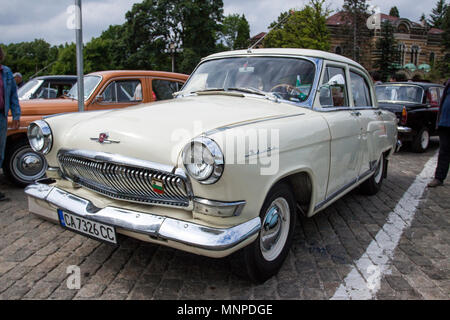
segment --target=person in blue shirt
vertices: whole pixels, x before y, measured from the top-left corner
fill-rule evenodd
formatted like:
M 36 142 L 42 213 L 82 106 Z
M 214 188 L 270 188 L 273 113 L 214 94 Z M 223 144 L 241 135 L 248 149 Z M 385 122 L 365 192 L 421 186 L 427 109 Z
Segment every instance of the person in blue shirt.
M 438 160 L 437 166 L 434 179 L 428 184 L 428 187 L 435 187 L 443 185 L 444 181 L 446 178 L 449 170 L 450 158 L 450 78 L 446 83 L 441 100 L 440 107 L 438 115 L 437 122 L 439 133 L 439 138 L 440 144 Z
M 18 99 L 16 83 L 13 77 L 11 70 L 7 67 L 1 64 L 4 58 L 4 52 L 0 46 L 0 168 L 3 164 L 6 142 L 6 136 L 8 128 L 8 114 L 10 110 L 13 118 L 11 129 L 15 130 L 19 129 L 21 112 Z M 8 200 L 7 199 L 4 194 L 0 192 L 0 201 Z

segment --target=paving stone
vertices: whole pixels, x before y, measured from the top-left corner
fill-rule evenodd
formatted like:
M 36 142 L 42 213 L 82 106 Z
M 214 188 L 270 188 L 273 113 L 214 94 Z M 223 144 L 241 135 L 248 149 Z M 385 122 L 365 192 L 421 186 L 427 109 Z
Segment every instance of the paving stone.
M 312 218 L 299 217 L 295 231 L 293 245 L 278 275 L 261 284 L 256 284 L 233 273 L 233 262 L 229 259 L 213 259 L 179 251 L 166 247 L 145 243 L 119 235 L 120 247 L 113 247 L 68 231 L 58 225 L 28 214 L 26 198 L 22 189 L 6 185 L 0 170 L 0 191 L 6 191 L 11 195 L 12 201 L 0 204 L 0 299 L 188 299 L 192 300 L 205 299 L 271 300 L 282 299 L 331 299 L 371 243 L 381 246 L 392 245 L 393 240 L 389 235 L 400 231 L 399 226 L 387 223 L 387 218 L 428 160 L 436 150 L 438 144 L 432 144 L 431 149 L 423 154 L 416 154 L 404 151 L 394 154 L 390 162 L 389 174 L 378 194 L 370 197 L 361 195 L 356 191 L 351 192 Z M 386 270 L 374 295 L 373 299 L 450 299 L 450 183 L 441 188 L 425 190 L 410 227 L 404 230 L 396 248 L 387 259 L 382 252 L 367 252 L 373 263 L 381 263 Z M 81 289 L 67 289 L 67 269 L 69 265 L 79 266 L 81 273 Z M 346 293 L 337 298 L 348 298 Z M 408 203 L 404 208 L 411 209 Z

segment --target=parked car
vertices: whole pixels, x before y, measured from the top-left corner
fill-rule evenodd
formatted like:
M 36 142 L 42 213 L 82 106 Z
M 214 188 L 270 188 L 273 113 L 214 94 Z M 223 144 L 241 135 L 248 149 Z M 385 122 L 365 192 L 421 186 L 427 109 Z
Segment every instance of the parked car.
M 54 75 L 50 76 L 42 76 L 31 79 L 20 88 L 18 90 L 18 96 L 20 101 L 24 100 L 35 99 L 54 99 L 60 97 L 64 94 L 68 92 L 77 81 L 77 77 L 73 75 Z
M 437 135 L 436 122 L 439 106 L 440 99 L 443 92 L 444 86 L 432 83 L 423 83 L 399 82 L 397 83 L 389 83 L 381 84 L 376 86 L 376 92 L 380 108 L 394 112 L 398 120 L 398 130 L 399 138 L 402 143 L 411 143 L 411 147 L 414 152 L 423 152 L 427 150 L 431 136 Z
M 321 51 L 298 49 L 256 49 L 218 53 L 203 59 L 174 100 L 120 110 L 57 116 L 34 122 L 29 126 L 28 135 L 33 149 L 44 154 L 49 164 L 48 178 L 26 187 L 31 212 L 59 223 L 62 227 L 108 243 L 117 244 L 117 234 L 216 258 L 235 254 L 242 265 L 239 269 L 256 281 L 263 281 L 277 273 L 287 255 L 293 240 L 298 212 L 310 217 L 322 210 L 351 190 L 359 187 L 364 194 L 375 194 L 380 188 L 387 171 L 388 161 L 396 146 L 397 132 L 395 114 L 378 108 L 370 76 L 360 64 L 342 56 Z
M 187 79 L 187 75 L 175 73 L 155 71 L 105 71 L 88 74 L 84 78 L 84 100 L 85 110 L 89 111 L 128 107 L 141 103 L 145 103 L 173 98 L 172 93 L 178 91 Z M 31 122 L 51 115 L 63 113 L 72 113 L 78 111 L 78 87 L 76 83 L 65 96 L 57 99 L 42 99 L 20 100 L 22 113 L 20 126 L 19 130 L 8 130 L 4 164 L 3 171 L 7 178 L 17 185 L 24 186 L 44 176 L 47 169 L 47 164 L 44 157 L 30 148 L 27 137 L 27 127 Z M 11 115 L 7 121 L 12 122 Z M 70 114 L 70 118 L 76 116 Z

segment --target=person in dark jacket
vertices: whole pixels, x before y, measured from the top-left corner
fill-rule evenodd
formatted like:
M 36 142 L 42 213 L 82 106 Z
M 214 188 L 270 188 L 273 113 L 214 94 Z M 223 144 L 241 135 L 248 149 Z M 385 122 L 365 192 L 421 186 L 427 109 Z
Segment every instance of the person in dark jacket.
M 21 111 L 18 99 L 16 83 L 13 77 L 11 70 L 7 67 L 2 65 L 1 62 L 3 61 L 4 55 L 2 48 L 0 46 L 0 168 L 3 162 L 6 143 L 6 137 L 8 126 L 8 114 L 10 110 L 13 118 L 11 129 L 16 130 L 19 128 L 20 122 Z M 7 199 L 4 194 L 0 192 L 0 202 Z
M 440 145 L 439 152 L 438 161 L 434 179 L 428 184 L 428 187 L 435 187 L 443 185 L 444 181 L 446 178 L 449 170 L 450 158 L 450 78 L 446 83 L 441 100 L 437 121 L 439 136 Z

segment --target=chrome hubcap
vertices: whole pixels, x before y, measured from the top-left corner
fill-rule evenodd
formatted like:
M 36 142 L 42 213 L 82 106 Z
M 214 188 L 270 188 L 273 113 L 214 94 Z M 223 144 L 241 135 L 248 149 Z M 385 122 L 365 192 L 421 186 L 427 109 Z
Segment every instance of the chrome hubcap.
M 25 147 L 16 151 L 12 158 L 12 172 L 17 179 L 23 181 L 21 182 L 29 183 L 44 176 L 47 168 L 47 164 L 45 160 L 41 155 L 34 152 L 29 147 Z
M 260 236 L 260 245 L 263 257 L 268 261 L 272 261 L 276 259 L 284 248 L 289 230 L 290 216 L 289 206 L 286 200 L 280 197 L 273 201 L 267 210 L 263 219 Z

